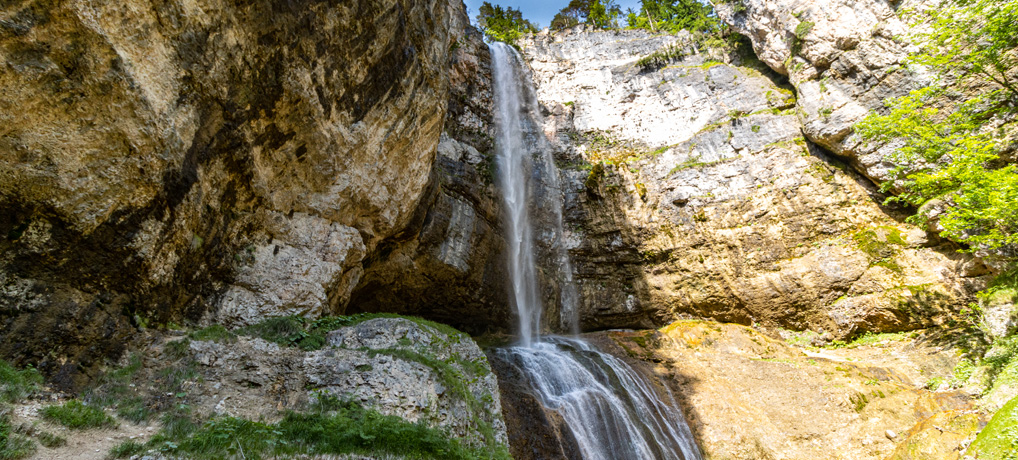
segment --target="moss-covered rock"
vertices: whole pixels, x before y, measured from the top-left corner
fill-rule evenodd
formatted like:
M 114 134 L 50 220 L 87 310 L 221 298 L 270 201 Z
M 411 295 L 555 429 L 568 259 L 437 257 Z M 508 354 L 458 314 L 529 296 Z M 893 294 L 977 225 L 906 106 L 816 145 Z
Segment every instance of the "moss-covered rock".
M 1018 397 L 1015 397 L 994 414 L 990 421 L 978 435 L 965 454 L 977 460 L 1013 460 L 1018 458 Z

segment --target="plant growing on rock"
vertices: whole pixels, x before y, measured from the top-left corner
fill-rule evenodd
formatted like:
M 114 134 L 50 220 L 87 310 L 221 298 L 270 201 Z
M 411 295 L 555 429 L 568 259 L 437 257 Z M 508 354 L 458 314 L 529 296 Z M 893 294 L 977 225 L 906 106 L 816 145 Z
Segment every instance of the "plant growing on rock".
M 94 428 L 113 427 L 117 425 L 115 420 L 101 409 L 93 406 L 88 405 L 77 400 L 71 400 L 64 404 L 59 406 L 50 406 L 43 408 L 40 412 L 44 418 L 58 423 L 72 429 L 85 429 Z
M 922 51 L 910 57 L 911 62 L 928 66 L 941 76 L 937 83 L 885 103 L 888 109 L 884 114 L 873 113 L 855 127 L 864 139 L 881 143 L 898 142 L 903 144 L 886 158 L 897 166 L 883 185 L 884 190 L 893 190 L 898 195 L 890 199 L 921 207 L 911 222 L 922 223 L 936 210 L 943 235 L 969 245 L 972 250 L 986 249 L 995 250 L 1013 262 L 1018 239 L 1018 166 L 1000 156 L 1009 148 L 1008 133 L 1014 126 L 1007 121 L 1018 114 L 1018 88 L 1015 84 L 1013 69 L 1018 68 L 1018 1 L 987 0 L 967 1 L 948 0 L 941 8 L 918 14 L 928 14 L 932 24 L 930 31 L 917 36 Z M 944 99 L 960 99 L 966 102 L 944 106 Z M 973 87 L 982 87 L 975 96 L 962 93 Z

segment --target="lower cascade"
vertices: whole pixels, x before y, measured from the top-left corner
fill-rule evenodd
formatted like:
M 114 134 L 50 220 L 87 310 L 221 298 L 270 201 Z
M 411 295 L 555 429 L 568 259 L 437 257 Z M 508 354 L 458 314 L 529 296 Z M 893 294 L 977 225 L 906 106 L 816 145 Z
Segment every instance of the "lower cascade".
M 519 318 L 520 345 L 496 350 L 499 357 L 519 369 L 525 383 L 546 409 L 557 412 L 565 422 L 583 459 L 669 459 L 698 460 L 702 458 L 683 416 L 671 395 L 662 396 L 652 383 L 622 360 L 600 351 L 582 339 L 539 335 L 542 307 L 536 262 L 534 236 L 538 231 L 531 222 L 529 209 L 539 194 L 535 184 L 540 180 L 546 189 L 558 191 L 557 171 L 540 133 L 536 99 L 518 54 L 506 44 L 490 44 L 494 77 L 499 177 L 505 207 L 512 302 Z M 562 246 L 561 200 L 544 198 L 538 205 L 552 215 L 553 233 L 559 249 L 558 265 L 563 315 L 576 315 L 575 290 L 571 283 L 569 261 Z M 574 318 L 561 321 L 568 327 L 577 324 Z

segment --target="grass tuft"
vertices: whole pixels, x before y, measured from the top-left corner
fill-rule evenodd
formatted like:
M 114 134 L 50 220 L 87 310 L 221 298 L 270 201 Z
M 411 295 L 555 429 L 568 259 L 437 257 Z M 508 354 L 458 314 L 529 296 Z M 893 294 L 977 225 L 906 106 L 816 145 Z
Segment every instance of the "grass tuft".
M 35 453 L 37 448 L 34 442 L 30 439 L 14 432 L 7 413 L 2 409 L 0 409 L 0 460 L 16 460 L 28 457 Z
M 67 439 L 59 435 L 44 431 L 41 431 L 37 436 L 39 443 L 48 448 L 54 448 L 61 447 L 67 445 Z
M 145 445 L 139 443 L 134 441 L 129 440 L 121 443 L 116 446 L 110 451 L 109 458 L 118 459 L 129 458 L 147 451 Z
M 12 403 L 17 402 L 37 391 L 43 380 L 42 376 L 35 369 L 30 367 L 20 371 L 4 361 L 0 360 L 0 403 Z
M 191 332 L 188 336 L 191 340 L 202 341 L 212 341 L 218 343 L 235 343 L 238 337 L 221 325 L 217 324 Z
M 48 406 L 42 409 L 41 414 L 44 419 L 53 421 L 72 429 L 83 429 L 113 427 L 117 426 L 116 421 L 101 409 L 93 406 L 87 405 L 78 400 L 71 400 L 60 406 Z

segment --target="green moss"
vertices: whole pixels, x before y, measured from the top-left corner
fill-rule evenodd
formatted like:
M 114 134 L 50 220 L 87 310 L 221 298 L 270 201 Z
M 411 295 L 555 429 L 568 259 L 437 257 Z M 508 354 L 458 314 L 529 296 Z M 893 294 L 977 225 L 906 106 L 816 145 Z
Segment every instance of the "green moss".
M 860 249 L 872 259 L 880 260 L 897 254 L 898 250 L 897 246 L 905 246 L 906 244 L 901 232 L 898 228 L 889 226 L 882 226 L 869 228 L 855 233 L 852 237 Z
M 966 456 L 972 456 L 981 460 L 1018 460 L 1018 397 L 1015 397 L 994 414 L 990 421 L 979 433 L 966 452 Z
M 649 158 L 650 157 L 654 157 L 658 156 L 662 154 L 671 148 L 675 146 L 673 145 L 666 145 L 655 149 L 655 150 L 648 153 Z
M 78 400 L 71 400 L 60 406 L 48 406 L 43 408 L 40 412 L 43 418 L 60 424 L 72 429 L 83 429 L 113 427 L 117 426 L 116 421 L 101 409 L 93 406 L 87 405 Z
M 808 21 L 801 21 L 797 26 L 795 30 L 795 36 L 801 40 L 805 38 L 815 25 L 815 23 Z
M 600 183 L 605 175 L 605 169 L 603 163 L 598 163 L 594 164 L 584 183 L 584 185 L 588 192 L 596 192 L 599 188 Z
M 647 197 L 647 189 L 645 184 L 641 183 L 636 183 L 634 186 L 636 190 L 638 195 L 641 199 L 642 200 L 646 201 Z
M 43 380 L 41 375 L 35 369 L 30 367 L 23 370 L 16 369 L 5 361 L 0 360 L 0 403 L 12 403 L 17 402 L 37 391 Z

